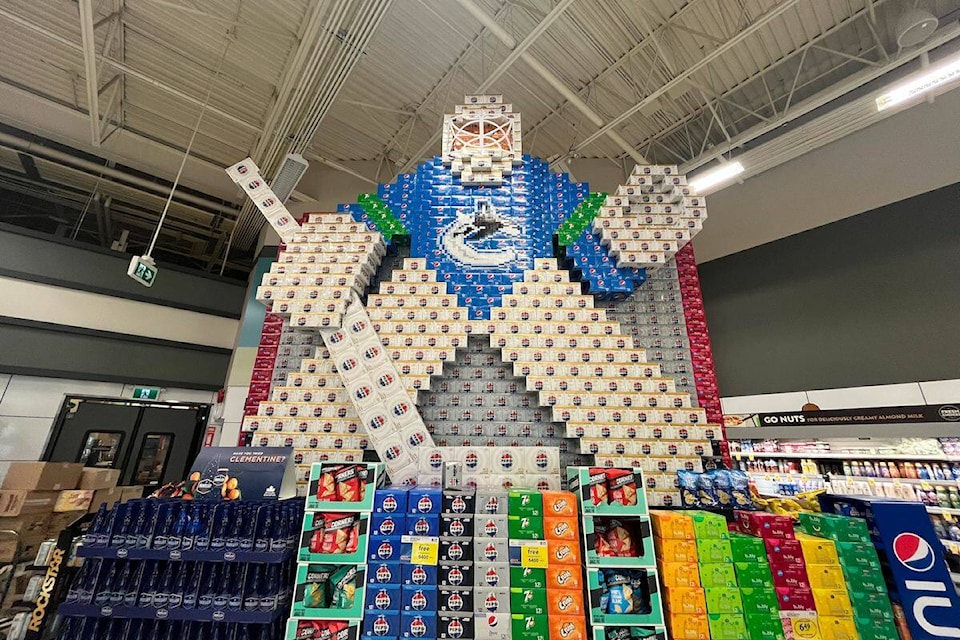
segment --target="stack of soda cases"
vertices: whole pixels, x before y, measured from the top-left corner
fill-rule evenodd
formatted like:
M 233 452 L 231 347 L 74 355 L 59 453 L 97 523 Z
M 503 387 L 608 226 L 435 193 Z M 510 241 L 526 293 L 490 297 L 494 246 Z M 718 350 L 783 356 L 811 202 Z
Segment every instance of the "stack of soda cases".
M 551 491 L 511 490 L 508 495 L 508 521 L 510 564 L 510 608 L 512 612 L 511 628 L 513 640 L 546 640 L 550 638 L 562 638 L 566 640 L 586 640 L 585 609 L 582 587 L 582 567 L 575 495 L 569 492 Z M 546 552 L 546 565 L 531 561 L 525 547 L 533 547 Z
M 741 533 L 762 538 L 772 575 L 784 636 L 788 640 L 821 640 L 816 606 L 801 542 L 797 540 L 792 519 L 786 516 L 756 511 L 735 511 L 736 525 Z
M 300 537 L 290 618 L 287 625 L 286 640 L 328 637 L 339 638 L 356 637 L 364 611 L 367 561 L 375 546 L 370 531 L 376 490 L 383 483 L 384 472 L 382 463 L 339 464 L 335 463 L 315 463 L 311 471 L 309 489 Z
M 666 631 L 648 502 L 644 487 L 644 472 L 638 468 L 604 468 L 570 467 L 568 471 L 568 486 L 575 495 L 581 512 L 582 538 L 589 610 L 586 615 L 594 640 L 626 640 L 630 638 L 648 637 L 665 638 Z
M 779 614 L 779 606 L 765 545 L 762 539 L 731 530 L 729 539 L 731 558 L 734 564 L 748 634 L 751 640 L 784 640 L 782 623 Z
M 827 551 L 831 559 L 836 556 L 838 571 L 825 566 L 819 571 L 808 564 L 811 581 L 816 581 L 815 574 L 822 573 L 826 579 L 843 584 L 851 602 L 852 615 L 843 622 L 831 622 L 824 619 L 822 610 L 820 625 L 824 640 L 828 640 L 830 626 L 841 627 L 840 631 L 849 634 L 849 621 L 850 617 L 861 640 L 895 640 L 899 638 L 879 558 L 864 520 L 825 513 L 801 513 L 799 528 L 808 537 L 831 551 Z M 814 542 L 807 542 L 804 546 L 805 555 Z M 839 632 L 833 636 L 840 640 Z
M 95 517 L 77 554 L 85 559 L 58 611 L 65 620 L 60 636 L 85 640 L 113 637 L 147 640 L 210 638 L 229 640 L 275 640 L 283 632 L 276 624 L 289 599 L 292 569 L 290 550 L 295 546 L 296 530 L 287 524 L 298 520 L 302 509 L 297 501 L 231 502 L 163 500 L 153 499 L 117 503 L 109 512 L 103 506 Z
M 481 490 L 477 495 L 474 529 L 477 562 L 474 573 L 474 631 L 476 640 L 509 640 L 511 636 L 511 591 L 512 581 L 515 577 L 518 585 L 526 583 L 523 571 L 518 570 L 514 577 L 509 558 L 508 503 L 506 492 Z

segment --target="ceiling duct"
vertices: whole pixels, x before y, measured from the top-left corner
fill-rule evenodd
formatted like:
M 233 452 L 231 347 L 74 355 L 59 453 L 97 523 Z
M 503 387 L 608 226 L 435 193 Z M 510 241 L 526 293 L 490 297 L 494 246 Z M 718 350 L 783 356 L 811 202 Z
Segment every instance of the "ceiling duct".
M 281 166 L 271 184 L 271 188 L 281 203 L 285 203 L 293 192 L 307 170 L 309 166 L 308 161 L 301 154 L 295 153 L 289 153 L 285 157 Z

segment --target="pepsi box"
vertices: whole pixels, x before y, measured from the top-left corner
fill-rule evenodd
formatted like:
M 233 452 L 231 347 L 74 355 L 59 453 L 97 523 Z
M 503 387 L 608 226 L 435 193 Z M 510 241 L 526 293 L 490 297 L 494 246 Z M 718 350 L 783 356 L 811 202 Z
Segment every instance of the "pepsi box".
M 400 638 L 436 638 L 436 614 L 432 612 L 429 613 L 412 611 L 406 611 L 401 613 L 400 618 Z
M 372 588 L 381 585 L 400 585 L 402 578 L 402 571 L 400 562 L 389 562 L 385 563 L 368 563 L 368 583 Z
M 408 497 L 408 490 L 403 487 L 391 487 L 378 488 L 374 494 L 373 509 L 373 513 L 386 513 L 403 514 L 407 511 Z
M 437 610 L 438 602 L 438 591 L 436 586 L 404 585 L 402 588 L 402 593 L 400 601 L 400 607 L 401 611 L 434 612 Z
M 473 514 L 475 511 L 475 505 L 476 495 L 474 491 L 469 489 L 453 490 L 447 489 L 442 492 L 442 513 L 459 514 Z
M 476 587 L 474 590 L 474 607 L 476 612 L 489 613 L 493 614 L 500 613 L 511 614 L 510 591 L 509 587 Z
M 438 578 L 438 566 L 422 565 L 403 563 L 401 571 L 401 581 L 403 585 L 429 585 L 436 586 Z
M 484 564 L 475 567 L 474 578 L 474 587 L 485 587 L 510 588 L 510 565 L 506 562 Z
M 463 537 L 470 538 L 474 537 L 474 516 L 470 515 L 463 516 L 459 515 L 441 514 L 439 528 L 439 535 L 446 537 Z
M 373 513 L 371 517 L 371 524 L 370 531 L 371 535 L 377 537 L 399 535 L 403 533 L 405 529 L 405 514 L 401 513 Z
M 474 616 L 474 636 L 475 640 L 511 640 L 512 634 L 512 619 L 510 613 L 500 614 L 479 613 Z
M 510 559 L 509 540 L 502 538 L 492 538 L 488 539 L 475 539 L 474 546 L 475 561 L 484 563 L 509 563 Z
M 474 558 L 474 546 L 472 540 L 457 538 L 440 538 L 439 559 L 442 562 L 449 562 L 472 561 Z
M 465 615 L 474 612 L 474 592 L 472 588 L 457 588 L 439 587 L 437 607 L 439 611 L 444 611 L 461 613 Z
M 373 585 L 367 590 L 366 604 L 365 608 L 368 610 L 387 611 L 398 611 L 401 607 L 401 586 L 398 584 L 388 584 L 386 585 Z
M 508 516 L 505 514 L 483 515 L 475 515 L 474 531 L 474 535 L 477 539 L 486 538 L 508 538 Z
M 474 638 L 474 618 L 472 613 L 465 616 L 439 615 L 437 622 L 437 637 L 440 639 L 459 639 L 470 640 Z
M 408 490 L 407 497 L 407 513 L 415 515 L 428 514 L 440 514 L 442 505 L 442 491 L 438 488 L 416 488 Z
M 371 637 L 382 638 L 393 637 L 399 637 L 400 633 L 401 616 L 399 611 L 368 611 L 365 612 L 363 621 L 364 637 Z
M 393 562 L 399 562 L 401 559 L 401 548 L 402 544 L 400 535 L 392 536 L 371 536 L 369 542 L 368 557 L 368 562 L 378 563 Z
M 438 585 L 444 587 L 459 587 L 464 588 L 473 586 L 475 569 L 473 563 L 465 562 L 457 563 L 441 564 L 438 568 Z
M 507 494 L 501 490 L 486 491 L 477 491 L 475 501 L 475 514 L 491 515 L 498 514 L 507 515 Z M 509 627 L 509 619 L 507 625 Z M 509 635 L 509 628 L 507 632 Z
M 406 535 L 434 537 L 440 535 L 440 516 L 437 514 L 422 514 L 418 515 L 408 515 L 405 520 L 406 524 L 402 533 Z

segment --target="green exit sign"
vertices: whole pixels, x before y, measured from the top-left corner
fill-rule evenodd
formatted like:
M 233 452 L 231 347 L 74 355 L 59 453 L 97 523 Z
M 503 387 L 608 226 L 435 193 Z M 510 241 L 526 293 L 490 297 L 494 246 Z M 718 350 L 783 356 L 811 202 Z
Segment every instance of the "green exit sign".
M 149 256 L 132 256 L 127 273 L 130 277 L 139 282 L 144 286 L 151 287 L 155 280 L 158 272 L 154 260 Z
M 162 389 L 157 388 L 135 387 L 133 393 L 133 399 L 158 400 Z

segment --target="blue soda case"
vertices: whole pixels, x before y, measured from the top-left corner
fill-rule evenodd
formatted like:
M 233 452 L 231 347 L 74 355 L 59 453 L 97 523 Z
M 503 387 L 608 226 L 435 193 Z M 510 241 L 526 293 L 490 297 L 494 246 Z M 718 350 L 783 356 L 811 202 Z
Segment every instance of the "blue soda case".
M 403 585 L 400 603 L 400 607 L 401 611 L 426 612 L 436 612 L 438 601 L 438 587 L 430 585 L 429 586 L 411 585 Z
M 405 563 L 401 565 L 401 581 L 403 585 L 437 586 L 438 570 L 437 566 L 425 565 L 419 565 Z
M 368 554 L 368 562 L 377 563 L 399 562 L 401 558 L 401 548 L 402 544 L 400 535 L 392 536 L 371 536 L 369 541 Z
M 396 611 L 401 609 L 401 586 L 398 584 L 374 585 L 369 588 L 366 595 L 366 610 L 389 611 Z

